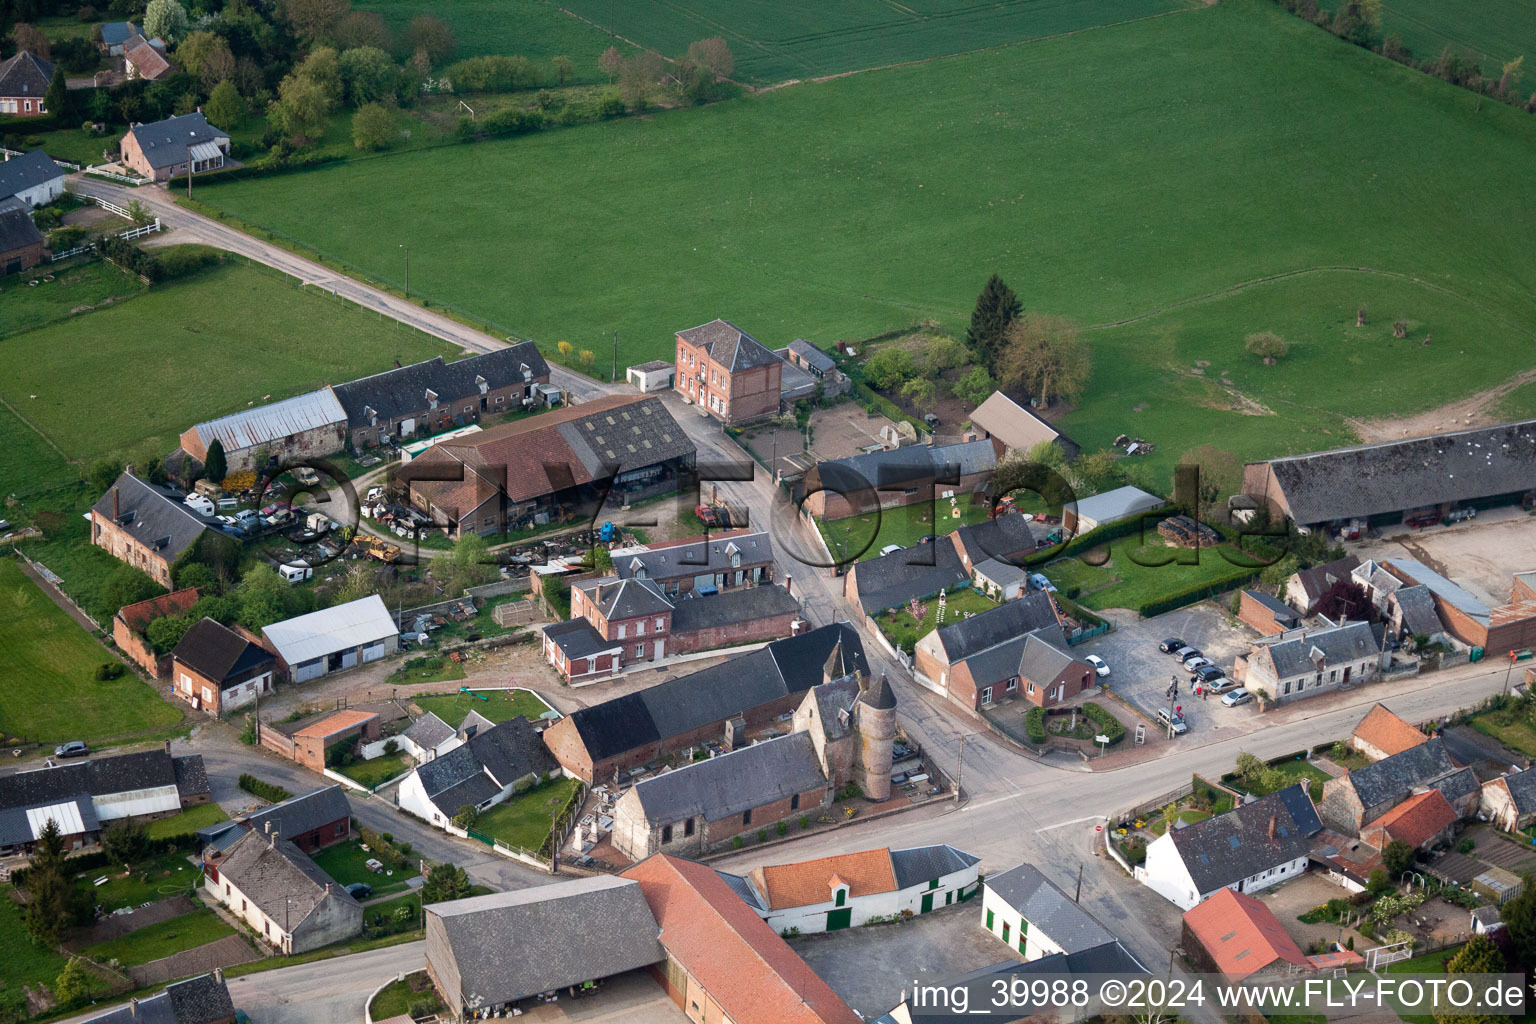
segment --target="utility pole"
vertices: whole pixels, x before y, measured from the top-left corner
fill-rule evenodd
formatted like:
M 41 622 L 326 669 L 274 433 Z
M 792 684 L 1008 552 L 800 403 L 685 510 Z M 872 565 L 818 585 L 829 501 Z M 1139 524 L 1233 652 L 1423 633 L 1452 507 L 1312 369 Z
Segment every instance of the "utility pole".
M 612 374 L 611 381 L 617 382 L 618 342 L 618 332 L 614 330 L 613 337 Z
M 401 243 L 400 246 L 404 251 L 404 269 L 405 273 L 404 284 L 404 294 L 408 299 L 409 291 L 409 252 L 408 245 Z
M 1073 903 L 1080 903 L 1081 888 L 1083 873 L 1083 865 L 1080 861 L 1076 889 Z
M 188 157 L 187 174 L 187 195 L 189 199 L 192 197 L 193 160 L 189 151 Z
M 965 739 L 963 734 L 960 739 L 954 799 L 957 803 L 960 798 L 964 769 L 963 762 Z

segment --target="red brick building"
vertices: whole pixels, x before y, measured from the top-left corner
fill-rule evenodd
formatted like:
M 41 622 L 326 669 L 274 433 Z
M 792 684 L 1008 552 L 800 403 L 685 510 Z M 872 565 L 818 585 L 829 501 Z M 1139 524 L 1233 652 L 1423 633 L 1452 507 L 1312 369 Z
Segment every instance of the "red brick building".
M 141 570 L 167 589 L 171 586 L 171 568 L 179 557 L 198 540 L 208 528 L 207 521 L 192 511 L 177 496 L 135 477 L 130 466 L 90 511 L 91 542 L 120 560 Z
M 205 616 L 189 629 L 172 654 L 173 693 L 195 708 L 217 716 L 244 706 L 274 692 L 276 656 L 235 629 L 227 627 Z
M 45 95 L 54 71 L 54 65 L 49 61 L 24 50 L 0 63 L 0 115 L 28 117 L 44 115 L 49 112 L 45 109 Z
M 1488 656 L 1501 657 L 1511 652 L 1536 646 L 1536 600 L 1531 599 L 1529 578 L 1516 577 L 1512 584 L 1510 601 L 1490 609 L 1475 597 L 1429 567 L 1410 559 L 1392 558 L 1383 563 L 1388 572 L 1410 586 L 1420 584 L 1427 586 L 1432 593 L 1436 612 L 1449 633 L 1469 646 L 1482 647 Z
M 44 258 L 45 240 L 26 209 L 7 200 L 5 207 L 0 207 L 0 273 L 15 274 L 38 265 Z
M 1300 623 L 1300 617 L 1295 611 L 1279 599 L 1260 591 L 1245 589 L 1240 594 L 1238 616 L 1239 620 L 1265 636 L 1277 635 L 1298 627 Z
M 968 502 L 986 487 L 1003 449 L 1002 442 L 985 439 L 935 447 L 916 445 L 884 450 L 818 463 L 805 474 L 802 511 L 819 519 L 839 519 L 883 509 L 940 501 L 948 508 L 947 494 Z
M 377 713 L 355 710 L 343 710 L 323 713 L 286 723 L 260 723 L 259 736 L 262 745 L 316 772 L 323 772 L 326 767 L 326 753 L 330 748 L 343 744 L 351 747 L 381 739 L 381 724 Z
M 1021 698 L 1041 707 L 1051 707 L 1071 700 L 1097 683 L 1094 667 L 1072 655 L 1054 601 L 1047 592 L 1033 591 L 1016 600 L 929 633 L 915 644 L 914 663 L 917 671 L 961 707 L 974 711 L 1008 700 Z
M 188 588 L 121 607 L 113 619 L 113 641 L 127 658 L 155 678 L 165 678 L 171 672 L 172 653 L 156 654 L 143 632 L 151 621 L 166 616 L 185 615 L 200 596 L 197 588 Z
M 778 356 L 729 321 L 717 320 L 677 333 L 676 379 L 674 389 L 721 421 L 733 425 L 779 412 L 783 363 Z

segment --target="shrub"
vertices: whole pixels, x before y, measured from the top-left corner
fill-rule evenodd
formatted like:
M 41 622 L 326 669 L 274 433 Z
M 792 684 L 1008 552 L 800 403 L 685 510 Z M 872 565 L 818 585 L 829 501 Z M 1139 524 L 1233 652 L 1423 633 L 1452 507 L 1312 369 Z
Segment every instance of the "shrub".
M 275 803 L 288 799 L 293 795 L 281 787 L 267 782 L 247 773 L 242 773 L 239 777 L 238 784 L 239 788 L 260 798 Z
M 1032 707 L 1025 713 L 1025 727 L 1027 736 L 1032 743 L 1041 744 L 1045 743 L 1047 738 L 1045 723 L 1045 710 L 1040 707 Z
M 1146 845 L 1141 839 L 1129 839 L 1121 843 L 1121 852 L 1133 867 L 1142 864 L 1146 857 Z
M 789 826 L 787 821 L 779 821 L 776 826 L 777 835 L 782 836 L 786 835 L 789 830 Z
M 1114 715 L 1097 702 L 1086 702 L 1083 707 L 1084 714 L 1093 721 L 1099 728 L 1101 733 L 1109 737 L 1108 745 L 1115 745 L 1123 739 L 1125 734 L 1125 728 Z
M 742 836 L 738 835 L 733 837 L 732 838 L 732 848 L 739 850 L 744 846 Z
M 1136 609 L 1143 617 L 1149 617 L 1192 604 L 1234 588 L 1246 585 L 1258 575 L 1255 569 L 1252 573 L 1223 581 L 1193 584 L 1141 603 Z
M 759 842 L 767 841 L 768 833 L 766 829 L 759 829 L 757 832 L 757 838 Z
M 104 662 L 95 669 L 94 678 L 98 681 L 111 681 L 122 677 L 125 671 L 125 667 L 121 662 Z
M 808 828 L 810 824 L 810 818 L 806 815 L 802 815 L 798 820 L 799 827 L 802 829 Z
M 160 250 L 157 257 L 160 261 L 164 280 L 172 280 L 188 276 L 209 267 L 215 266 L 222 262 L 224 257 L 219 251 L 210 247 L 198 245 L 179 245 Z
M 1471 852 L 1476 846 L 1475 840 L 1470 837 L 1466 837 L 1458 844 L 1457 849 L 1458 853 L 1465 855 Z
M 80 226 L 60 227 L 49 233 L 48 240 L 48 249 L 52 252 L 60 252 L 79 247 L 89 234 L 88 228 Z
M 863 797 L 863 791 L 857 782 L 851 781 L 837 793 L 836 800 L 845 800 Z

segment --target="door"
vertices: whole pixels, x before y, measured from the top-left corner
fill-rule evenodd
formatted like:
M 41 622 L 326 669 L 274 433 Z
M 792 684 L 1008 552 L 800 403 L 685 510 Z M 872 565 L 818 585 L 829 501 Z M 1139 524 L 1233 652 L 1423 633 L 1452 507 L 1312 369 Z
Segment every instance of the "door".
M 931 892 L 923 894 L 921 904 L 921 913 L 927 913 L 933 910 L 933 896 Z
M 826 931 L 832 931 L 845 929 L 851 926 L 851 906 L 829 911 L 827 916 Z
M 354 667 L 358 664 L 358 653 L 356 649 L 351 649 L 341 653 L 341 668 L 344 669 Z
M 654 641 L 654 659 L 661 659 L 664 655 L 664 651 L 665 641 L 660 639 Z
M 1342 682 L 1346 684 L 1350 681 L 1351 670 L 1351 666 L 1346 666 L 1343 671 Z

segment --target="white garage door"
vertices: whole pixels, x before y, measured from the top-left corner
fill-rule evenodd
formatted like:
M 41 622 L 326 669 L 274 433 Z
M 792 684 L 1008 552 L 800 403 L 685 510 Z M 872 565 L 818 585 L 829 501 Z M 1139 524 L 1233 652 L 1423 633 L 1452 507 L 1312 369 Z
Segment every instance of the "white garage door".
M 354 667 L 358 664 L 358 657 L 356 648 L 343 652 L 341 656 L 341 665 L 342 669 Z
M 316 678 L 325 673 L 324 658 L 299 664 L 294 670 L 294 676 L 295 682 L 302 682 Z
M 386 648 L 384 641 L 381 640 L 364 647 L 362 657 L 364 663 L 375 661 L 384 657 Z

